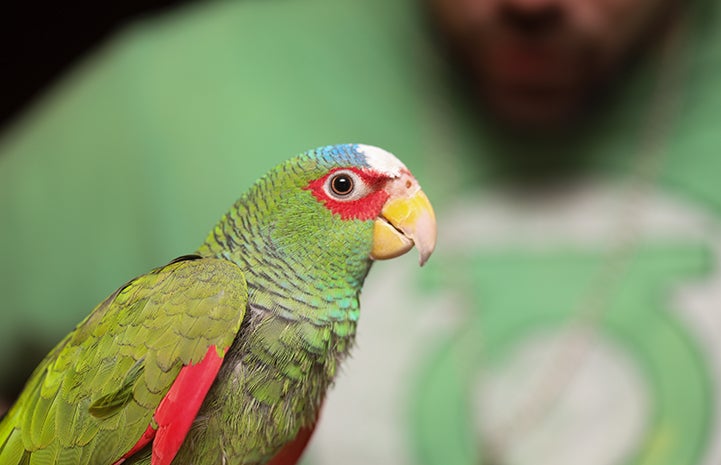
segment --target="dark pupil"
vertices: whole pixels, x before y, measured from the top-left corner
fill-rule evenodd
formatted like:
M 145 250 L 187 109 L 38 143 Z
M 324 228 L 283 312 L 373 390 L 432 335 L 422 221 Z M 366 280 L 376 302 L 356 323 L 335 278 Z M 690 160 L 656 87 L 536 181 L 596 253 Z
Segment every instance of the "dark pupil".
M 345 175 L 339 175 L 332 179 L 331 185 L 333 192 L 339 195 L 347 195 L 352 191 L 353 187 L 353 181 L 349 176 Z

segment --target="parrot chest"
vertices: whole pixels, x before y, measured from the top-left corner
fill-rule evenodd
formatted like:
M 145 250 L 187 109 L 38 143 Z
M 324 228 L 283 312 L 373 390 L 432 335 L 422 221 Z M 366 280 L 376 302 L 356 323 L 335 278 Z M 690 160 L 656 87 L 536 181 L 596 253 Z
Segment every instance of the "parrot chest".
M 217 379 L 207 397 L 185 444 L 192 444 L 193 448 L 183 446 L 176 459 L 176 463 L 211 464 L 223 463 L 248 465 L 265 463 L 285 444 L 295 439 L 300 429 L 314 424 L 327 389 L 332 382 L 338 365 L 352 344 L 354 330 L 339 337 L 331 324 L 318 324 L 307 321 L 290 320 L 255 311 L 247 320 L 229 351 Z

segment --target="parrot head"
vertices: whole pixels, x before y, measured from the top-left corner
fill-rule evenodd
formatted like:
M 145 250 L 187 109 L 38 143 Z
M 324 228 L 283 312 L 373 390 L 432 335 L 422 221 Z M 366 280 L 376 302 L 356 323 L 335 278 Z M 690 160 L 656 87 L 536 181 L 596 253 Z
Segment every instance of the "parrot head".
M 318 168 L 310 171 L 320 176 L 312 176 L 305 187 L 319 204 L 329 213 L 331 222 L 337 223 L 350 221 L 372 223 L 371 247 L 368 256 L 375 260 L 394 258 L 407 252 L 415 245 L 419 253 L 421 266 L 425 263 L 434 249 L 436 240 L 436 228 L 435 215 L 428 199 L 411 173 L 394 155 L 382 149 L 366 145 L 338 145 L 320 148 L 308 154 L 309 158 L 317 160 Z
M 414 246 L 419 250 L 421 266 L 427 261 L 435 246 L 436 228 L 434 212 L 428 200 L 410 171 L 391 153 L 376 147 L 358 144 L 323 146 L 301 154 L 275 167 L 255 184 L 238 202 L 209 236 L 205 245 L 229 258 L 244 262 L 251 271 L 259 268 L 255 265 L 273 261 L 275 269 L 287 268 L 308 279 L 326 280 L 328 276 L 336 277 L 357 287 L 361 284 L 372 262 L 402 255 Z

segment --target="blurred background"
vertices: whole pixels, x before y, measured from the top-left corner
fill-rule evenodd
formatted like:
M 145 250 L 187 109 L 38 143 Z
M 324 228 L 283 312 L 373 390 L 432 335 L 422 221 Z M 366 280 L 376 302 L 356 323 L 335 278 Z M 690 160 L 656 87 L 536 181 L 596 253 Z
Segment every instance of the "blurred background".
M 195 249 L 225 209 L 266 169 L 302 150 L 333 143 L 359 142 L 381 146 L 399 156 L 417 176 L 434 205 L 439 219 L 439 245 L 422 271 L 411 256 L 375 265 L 364 288 L 357 346 L 329 395 L 305 464 L 474 464 L 707 465 L 721 463 L 721 276 L 717 267 L 721 256 L 721 130 L 721 16 L 713 0 L 382 0 L 134 1 L 97 6 L 22 7 L 3 17 L 1 30 L 0 193 L 0 413 L 10 405 L 37 362 L 101 300 L 132 277 Z

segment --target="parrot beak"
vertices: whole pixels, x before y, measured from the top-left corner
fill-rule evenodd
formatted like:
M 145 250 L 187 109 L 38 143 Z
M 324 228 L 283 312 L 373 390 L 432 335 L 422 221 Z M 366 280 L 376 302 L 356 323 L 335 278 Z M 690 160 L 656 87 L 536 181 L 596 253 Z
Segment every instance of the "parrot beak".
M 419 252 L 421 266 L 426 262 L 435 248 L 436 238 L 436 223 L 434 211 L 427 197 L 423 192 L 415 179 L 408 173 L 403 173 L 400 177 L 390 182 L 386 189 L 390 196 L 383 208 L 380 216 L 374 221 L 373 244 L 370 257 L 375 260 L 395 258 L 407 252 L 415 245 Z

